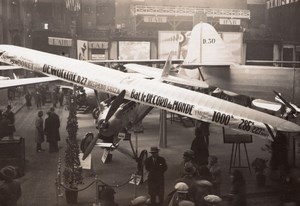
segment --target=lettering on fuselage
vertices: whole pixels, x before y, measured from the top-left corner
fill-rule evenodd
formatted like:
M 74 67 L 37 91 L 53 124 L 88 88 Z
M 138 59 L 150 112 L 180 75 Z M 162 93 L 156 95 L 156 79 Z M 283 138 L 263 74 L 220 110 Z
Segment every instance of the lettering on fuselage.
M 87 78 L 85 77 L 83 77 L 73 72 L 67 71 L 63 69 L 60 69 L 50 65 L 44 64 L 43 68 L 43 72 L 49 74 L 62 78 L 67 80 L 72 81 L 79 84 L 86 85 L 87 81 Z
M 29 70 L 34 70 L 34 65 L 31 61 L 23 59 L 22 60 L 20 59 L 14 58 L 16 57 L 11 57 L 3 55 L 3 59 L 7 61 L 8 60 L 9 60 L 9 64 L 11 64 L 26 68 L 31 69 Z
M 167 98 L 157 95 L 149 93 L 139 92 L 135 90 L 132 90 L 130 97 L 136 100 L 140 101 L 157 106 L 163 107 L 168 109 L 186 114 L 192 115 L 192 110 L 195 106 L 190 104 L 178 101 L 172 101 Z

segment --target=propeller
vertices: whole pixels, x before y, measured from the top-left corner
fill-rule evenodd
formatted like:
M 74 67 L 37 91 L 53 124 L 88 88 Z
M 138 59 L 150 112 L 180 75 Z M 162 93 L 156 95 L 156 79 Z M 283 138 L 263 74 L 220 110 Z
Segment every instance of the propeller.
M 97 141 L 100 135 L 99 133 L 97 136 L 98 137 L 93 137 L 95 136 L 91 133 L 90 132 L 88 137 L 86 134 L 86 141 L 84 143 L 84 147 L 86 147 L 83 152 L 83 155 L 82 160 L 85 160 L 89 155 L 93 149 L 96 144 Z
M 114 114 L 123 102 L 126 91 L 124 90 L 122 90 L 122 91 L 116 98 L 112 103 L 109 109 L 109 111 L 108 111 L 104 121 L 102 123 L 100 127 L 98 128 L 101 129 L 107 129 L 108 127 L 108 122 L 109 120 Z
M 110 119 L 112 117 L 119 107 L 123 102 L 125 95 L 126 91 L 124 90 L 121 91 L 121 92 L 115 99 L 112 103 L 106 116 L 105 120 L 102 122 L 100 127 L 99 128 L 100 130 L 103 129 L 107 129 L 108 127 L 108 122 Z M 81 159 L 85 160 L 86 158 L 91 152 L 96 144 L 97 141 L 100 137 L 100 131 L 96 137 L 94 137 L 93 134 L 89 133 L 88 132 L 89 136 L 86 136 L 86 141 L 83 143 L 85 148 L 83 152 L 83 158 Z
M 297 113 L 297 111 L 294 106 L 291 105 L 286 99 L 282 97 L 280 93 L 279 93 L 274 90 L 273 91 L 282 102 L 284 105 L 291 109 L 291 113 L 295 116 Z

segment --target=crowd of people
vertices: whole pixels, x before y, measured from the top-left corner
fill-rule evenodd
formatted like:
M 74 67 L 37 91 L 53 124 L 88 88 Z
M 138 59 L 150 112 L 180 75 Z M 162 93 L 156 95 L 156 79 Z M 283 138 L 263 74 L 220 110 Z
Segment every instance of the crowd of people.
M 178 175 L 178 179 L 174 180 L 174 189 L 165 196 L 164 193 L 164 174 L 168 168 L 167 164 L 165 159 L 159 155 L 159 149 L 156 147 L 151 147 L 149 152 L 152 155 L 145 160 L 145 167 L 148 172 L 148 195 L 138 197 L 132 200 L 130 205 L 143 206 L 149 205 L 153 206 L 215 206 L 222 202 L 220 187 L 222 182 L 222 173 L 221 168 L 218 162 L 218 158 L 214 155 L 208 156 L 206 161 L 201 160 L 202 164 L 200 165 L 196 159 L 195 152 L 190 149 L 184 151 L 183 156 L 182 169 Z M 238 170 L 234 170 L 230 175 L 231 179 L 231 190 L 230 194 L 227 194 L 228 199 L 227 201 L 230 206 L 247 206 L 246 193 L 246 184 L 242 172 Z
M 32 98 L 33 98 L 37 109 L 41 109 L 41 106 L 44 106 L 47 100 L 47 94 L 50 94 L 53 107 L 57 107 L 58 105 L 61 106 L 65 105 L 66 108 L 69 101 L 68 100 L 68 95 L 63 92 L 59 87 L 55 87 L 53 91 L 50 93 L 49 88 L 47 85 L 40 85 L 30 92 L 28 89 L 24 97 L 25 99 L 25 103 L 28 109 L 31 109 L 32 105 Z
M 151 147 L 149 153 L 152 155 L 145 160 L 145 168 L 148 172 L 148 196 L 140 196 L 131 201 L 131 205 L 171 206 L 204 206 L 217 205 L 223 201 L 221 197 L 222 171 L 217 156 L 209 154 L 209 124 L 202 122 L 195 126 L 194 138 L 189 149 L 185 150 L 183 154 L 183 161 L 177 178 L 174 182 L 174 187 L 172 191 L 165 191 L 165 179 L 164 175 L 168 168 L 166 160 L 159 154 L 159 148 L 155 147 Z M 44 113 L 40 107 L 45 104 L 45 99 L 41 96 L 42 92 L 39 88 L 34 94 L 26 93 L 25 97 L 27 109 L 30 109 L 32 96 L 34 97 L 37 109 L 39 109 L 35 120 L 35 132 L 36 152 L 39 153 L 45 151 L 42 146 L 46 139 L 49 144 L 49 153 L 58 152 L 58 141 L 60 141 L 60 133 L 59 135 L 60 121 L 59 116 L 55 113 L 55 109 L 58 105 L 62 106 L 67 95 L 56 89 L 52 92 L 52 106 L 47 113 L 47 117 L 43 119 Z M 0 205 L 14 205 L 22 193 L 19 183 L 14 180 L 16 171 L 11 165 L 0 169 L 0 180 L 3 180 L 4 184 L 0 186 Z M 247 206 L 246 183 L 241 171 L 235 170 L 230 174 L 231 182 L 231 191 L 226 196 L 228 197 L 227 201 L 230 206 Z M 285 136 L 279 135 L 271 145 L 273 151 L 270 162 L 271 170 L 281 169 L 285 171 L 288 166 Z M 14 125 L 15 119 L 11 105 L 8 105 L 5 111 L 0 111 L 0 139 L 6 136 L 12 138 L 13 134 L 16 130 Z M 282 178 L 283 188 L 290 192 L 283 193 L 282 194 L 283 198 L 290 198 L 290 193 L 294 197 L 298 196 L 290 191 L 291 178 L 287 177 Z M 111 190 L 111 197 L 108 201 L 114 200 L 113 195 L 115 191 Z M 12 195 L 4 196 L 8 192 L 10 192 L 10 188 L 13 188 Z
M 222 171 L 217 156 L 213 155 L 209 155 L 208 145 L 209 143 L 209 124 L 203 123 L 199 123 L 195 128 L 195 137 L 191 144 L 191 148 L 184 151 L 182 165 L 179 171 L 178 178 L 174 182 L 174 189 L 166 195 L 164 193 L 164 174 L 168 168 L 167 164 L 165 159 L 159 155 L 159 149 L 156 147 L 151 147 L 149 153 L 152 155 L 145 160 L 145 168 L 148 172 L 148 196 L 140 196 L 131 201 L 131 205 L 171 206 L 205 206 L 218 205 L 222 201 L 220 188 L 222 181 Z M 230 206 L 247 206 L 246 193 L 246 184 L 242 173 L 238 170 L 234 170 L 230 175 L 231 179 L 231 190 L 229 194 L 226 194 L 228 198 L 227 201 Z

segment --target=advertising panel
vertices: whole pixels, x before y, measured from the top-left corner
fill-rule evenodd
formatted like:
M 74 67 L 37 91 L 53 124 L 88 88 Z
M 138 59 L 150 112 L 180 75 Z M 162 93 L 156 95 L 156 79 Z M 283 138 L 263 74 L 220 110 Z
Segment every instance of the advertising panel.
M 187 44 L 191 34 L 190 30 L 186 32 L 182 31 L 159 31 L 158 36 L 158 58 L 161 59 L 166 59 L 168 56 L 170 52 L 172 52 L 173 58 L 182 59 L 186 57 L 187 49 Z
M 88 60 L 88 41 L 78 40 L 77 41 L 77 59 L 82 60 Z
M 118 59 L 121 60 L 146 60 L 150 59 L 150 42 L 138 41 L 119 41 L 119 49 L 118 53 L 119 55 Z

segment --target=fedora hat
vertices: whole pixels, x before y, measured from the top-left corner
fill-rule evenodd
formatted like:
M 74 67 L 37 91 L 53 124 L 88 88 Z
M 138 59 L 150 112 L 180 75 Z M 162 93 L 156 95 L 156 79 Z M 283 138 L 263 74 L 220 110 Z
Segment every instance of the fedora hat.
M 150 153 L 158 153 L 159 151 L 160 150 L 156 147 L 151 147 L 150 149 Z
M 5 167 L 0 170 L 0 174 L 5 178 L 8 179 L 12 179 L 16 178 L 17 175 L 15 167 L 11 166 L 7 166 Z

